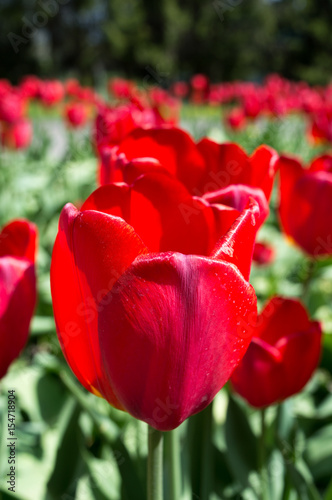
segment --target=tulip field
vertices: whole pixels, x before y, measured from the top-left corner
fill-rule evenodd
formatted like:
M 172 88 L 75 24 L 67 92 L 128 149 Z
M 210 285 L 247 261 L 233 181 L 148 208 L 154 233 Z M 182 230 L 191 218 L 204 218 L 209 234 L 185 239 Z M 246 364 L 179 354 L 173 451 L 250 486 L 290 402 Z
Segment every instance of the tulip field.
M 114 77 L 102 88 L 83 87 L 77 80 L 57 81 L 28 76 L 15 86 L 3 79 L 0 85 L 0 500 L 332 500 L 332 86 L 314 87 L 270 74 L 260 85 L 246 82 L 210 83 L 205 75 L 196 75 L 188 82 L 176 81 L 167 89 Z

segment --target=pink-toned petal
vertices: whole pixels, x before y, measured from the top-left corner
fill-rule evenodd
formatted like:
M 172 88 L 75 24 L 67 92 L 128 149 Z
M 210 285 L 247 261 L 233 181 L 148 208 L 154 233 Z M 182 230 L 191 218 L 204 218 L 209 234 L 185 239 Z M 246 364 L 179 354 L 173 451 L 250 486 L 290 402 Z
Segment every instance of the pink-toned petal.
M 243 275 L 245 279 L 249 279 L 252 257 L 257 231 L 259 227 L 258 222 L 259 222 L 260 214 L 258 204 L 252 199 L 248 208 L 247 207 L 235 221 L 230 229 L 218 242 L 211 255 L 212 258 L 225 260 L 236 265 Z
M 0 234 L 0 257 L 8 255 L 26 258 L 32 262 L 35 262 L 37 241 L 37 229 L 36 225 L 25 219 L 17 219 L 4 226 Z
M 8 256 L 0 258 L 0 342 L 1 346 L 0 353 L 0 379 L 4 376 L 10 364 L 20 353 L 27 342 L 30 322 L 32 318 L 36 300 L 36 286 L 35 271 L 33 263 L 25 258 Z
M 176 427 L 189 416 L 205 408 L 228 379 L 242 357 L 250 341 L 251 333 L 248 327 L 249 321 L 256 318 L 256 298 L 253 290 L 233 265 L 196 256 L 169 253 L 137 259 L 118 281 L 111 292 L 112 298 L 108 307 L 99 313 L 99 337 L 106 373 L 120 402 L 134 416 L 161 430 L 169 430 Z

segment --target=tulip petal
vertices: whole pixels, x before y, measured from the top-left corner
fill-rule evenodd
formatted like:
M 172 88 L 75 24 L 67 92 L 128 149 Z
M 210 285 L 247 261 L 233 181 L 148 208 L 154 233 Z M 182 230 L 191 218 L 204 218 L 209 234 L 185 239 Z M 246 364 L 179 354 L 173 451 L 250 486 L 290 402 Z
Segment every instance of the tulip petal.
M 8 256 L 0 258 L 0 342 L 2 346 L 0 350 L 0 379 L 4 376 L 11 362 L 17 357 L 27 341 L 29 330 L 29 326 L 35 306 L 36 300 L 36 284 L 34 267 L 33 263 L 26 259 Z
M 232 207 L 238 210 L 238 212 L 242 212 L 247 206 L 250 198 L 254 199 L 258 203 L 260 214 L 258 225 L 261 226 L 267 218 L 269 214 L 269 208 L 267 200 L 264 193 L 260 188 L 256 188 L 240 184 L 236 184 L 204 195 L 204 199 L 211 203 L 217 203 Z
M 220 239 L 212 252 L 211 257 L 215 259 L 222 259 L 228 262 L 235 264 L 247 281 L 249 277 L 256 234 L 259 227 L 258 223 L 260 215 L 258 204 L 252 199 L 248 208 L 247 207 L 235 221 L 229 231 Z
M 231 384 L 237 393 L 246 399 L 252 407 L 260 408 L 268 406 L 282 399 L 282 393 L 279 386 L 283 374 L 281 361 L 279 357 L 274 355 L 274 351 L 257 341 L 254 336 L 251 342 L 246 353 L 238 367 L 235 369 L 231 379 Z
M 296 201 L 292 201 L 295 195 L 294 190 L 296 182 L 305 174 L 299 161 L 291 157 L 281 156 L 278 161 L 278 167 L 280 171 L 280 192 L 279 215 L 283 229 L 287 235 L 291 235 L 291 230 L 290 225 L 291 221 L 291 217 L 294 217 L 294 212 L 291 207 L 301 202 L 296 195 Z M 302 216 L 297 205 L 296 210 L 296 216 Z
M 197 148 L 205 160 L 206 168 L 205 176 L 200 186 L 201 194 L 221 189 L 233 184 L 245 184 L 250 185 L 251 173 L 251 166 L 247 154 L 237 144 L 229 143 L 219 144 L 209 139 L 205 138 L 197 143 Z
M 301 391 L 308 382 L 319 363 L 321 352 L 321 343 L 322 333 L 320 324 L 317 322 L 311 322 L 307 327 L 307 329 L 302 331 L 298 328 L 298 331 L 291 334 L 280 339 L 276 346 L 280 350 L 283 357 L 282 371 L 282 375 L 279 382 L 283 386 L 280 390 L 282 394 L 282 400 Z
M 332 155 L 328 154 L 326 154 L 320 156 L 312 161 L 312 162 L 309 169 L 310 172 L 315 172 L 324 171 L 330 173 L 332 173 Z
M 191 137 L 185 131 L 175 128 L 152 128 L 150 129 L 136 129 L 127 136 L 120 144 L 119 151 L 125 153 L 128 160 L 130 160 L 141 157 L 149 157 L 157 159 L 163 167 L 167 169 L 171 174 L 175 176 L 191 191 L 198 185 L 204 174 L 205 166 L 204 161 Z
M 255 336 L 260 338 L 271 345 L 276 345 L 280 338 L 290 335 L 297 330 L 301 330 L 305 331 L 310 326 L 310 321 L 307 313 L 304 307 L 298 300 L 294 299 L 285 298 L 278 296 L 269 300 L 258 317 L 257 322 L 257 326 Z
M 219 206 L 212 206 L 204 200 L 191 196 L 189 192 L 181 182 L 169 174 L 159 171 L 151 171 L 136 179 L 132 186 L 121 183 L 103 186 L 92 193 L 83 205 L 82 210 L 96 210 L 124 218 L 135 230 L 147 246 L 151 252 L 166 251 L 178 251 L 185 254 L 191 254 L 208 255 L 221 235 L 228 230 L 238 215 L 238 211 Z
M 94 211 L 79 212 L 69 203 L 62 212 L 59 225 L 59 231 L 53 251 L 51 270 L 51 283 L 53 304 L 58 336 L 67 360 L 73 371 L 82 384 L 93 393 L 100 393 L 116 407 L 121 407 L 112 391 L 112 386 L 106 383 L 101 365 L 97 330 L 98 312 L 108 304 L 103 300 L 116 281 L 137 256 L 148 251 L 130 226 L 121 219 Z
M 8 255 L 27 258 L 34 263 L 35 259 L 37 240 L 37 230 L 35 224 L 23 219 L 17 219 L 4 226 L 0 234 L 0 257 Z
M 260 187 L 263 190 L 267 200 L 270 199 L 273 186 L 274 177 L 278 166 L 278 154 L 273 148 L 263 145 L 256 149 L 250 158 L 252 176 L 251 177 L 251 185 Z
M 114 390 L 119 401 L 134 416 L 161 430 L 169 430 L 176 427 L 189 416 L 201 410 L 209 404 L 215 395 L 226 382 L 246 350 L 251 337 L 251 331 L 247 324 L 256 319 L 256 298 L 253 290 L 234 266 L 227 263 L 196 256 L 169 253 L 138 258 L 116 283 L 111 293 L 113 298 L 108 307 L 99 313 L 99 338 L 105 369 L 110 383 L 114 384 Z

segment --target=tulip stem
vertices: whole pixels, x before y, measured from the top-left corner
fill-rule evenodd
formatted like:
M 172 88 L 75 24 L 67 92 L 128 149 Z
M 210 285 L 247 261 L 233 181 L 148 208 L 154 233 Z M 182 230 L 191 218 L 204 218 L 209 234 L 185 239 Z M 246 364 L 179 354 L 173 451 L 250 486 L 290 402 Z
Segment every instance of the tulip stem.
M 177 428 L 173 430 L 166 433 L 165 439 L 167 439 L 169 463 L 170 477 L 170 500 L 179 500 L 181 497 L 181 467 L 180 452 L 179 433 L 179 429 Z
M 310 259 L 308 263 L 308 267 L 306 276 L 303 282 L 302 298 L 304 301 L 307 297 L 312 279 L 314 274 L 316 261 L 314 259 Z
M 260 409 L 261 424 L 261 430 L 259 446 L 259 464 L 261 483 L 261 500 L 266 500 L 269 498 L 267 493 L 268 487 L 268 477 L 266 465 L 266 428 L 265 415 L 266 409 L 264 408 Z
M 147 482 L 147 500 L 163 500 L 163 447 L 164 433 L 149 426 L 148 431 L 148 459 Z
M 211 402 L 210 404 L 202 413 L 203 420 L 202 427 L 202 451 L 201 474 L 201 500 L 208 500 L 211 492 L 211 488 L 213 471 L 213 450 L 211 444 L 211 440 L 212 426 L 213 416 L 212 409 L 213 407 Z

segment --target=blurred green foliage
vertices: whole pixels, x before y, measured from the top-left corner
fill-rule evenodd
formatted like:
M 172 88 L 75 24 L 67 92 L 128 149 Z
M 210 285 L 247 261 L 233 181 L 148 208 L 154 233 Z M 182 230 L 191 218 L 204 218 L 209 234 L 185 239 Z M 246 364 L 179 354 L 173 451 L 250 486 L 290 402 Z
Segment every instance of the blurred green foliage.
M 206 73 L 215 81 L 239 79 L 259 80 L 268 73 L 277 72 L 291 79 L 304 79 L 313 84 L 326 84 L 331 78 L 331 63 L 332 37 L 330 28 L 332 20 L 332 0 L 326 0 L 324 4 L 310 0 L 174 0 L 66 0 L 2 0 L 0 4 L 0 53 L 1 63 L 0 76 L 16 81 L 26 73 L 36 73 L 45 77 L 76 74 L 86 83 L 100 83 L 108 73 L 122 73 L 126 76 L 145 78 L 153 71 L 154 77 L 161 86 L 180 78 L 188 78 L 196 72 Z
M 61 137 L 68 135 L 61 120 L 53 115 L 43 116 L 35 110 L 36 117 L 34 141 L 31 148 L 24 152 L 0 151 L 0 225 L 15 217 L 26 216 L 38 224 L 40 239 L 38 255 L 38 282 L 39 300 L 27 347 L 0 383 L 0 499 L 39 500 L 144 500 L 146 496 L 145 473 L 147 450 L 147 426 L 84 390 L 71 373 L 64 359 L 57 339 L 52 312 L 49 278 L 51 255 L 61 209 L 68 202 L 78 204 L 95 189 L 97 163 L 91 143 L 89 129 L 75 133 L 64 143 Z M 324 346 L 320 368 L 302 393 L 268 409 L 266 415 L 266 452 L 269 483 L 269 500 L 332 500 L 331 465 L 332 445 L 332 296 L 330 258 L 317 264 L 306 303 L 312 316 L 323 322 Z M 212 407 L 186 421 L 179 429 L 184 480 L 181 500 L 204 498 L 211 500 L 259 500 L 261 496 L 258 456 L 260 425 L 259 411 L 252 409 L 225 387 L 217 396 Z M 303 119 L 295 115 L 276 121 L 259 120 L 239 134 L 231 133 L 221 126 L 219 113 L 213 108 L 184 106 L 181 123 L 197 138 L 207 134 L 217 140 L 237 140 L 249 153 L 263 141 L 281 151 L 294 152 L 306 161 L 323 151 L 307 143 Z M 269 267 L 253 266 L 251 281 L 257 293 L 260 308 L 266 299 L 276 293 L 301 297 L 309 265 L 301 252 L 289 244 L 279 230 L 276 214 L 276 188 L 271 204 L 271 215 L 259 234 L 259 240 L 272 244 L 276 250 L 276 261 Z M 7 470 L 7 390 L 16 390 L 16 422 L 18 475 L 16 494 L 8 492 L 5 477 Z M 212 410 L 211 441 L 207 449 L 203 428 Z M 208 492 L 204 480 L 207 464 L 210 479 Z M 165 467 L 165 484 L 167 489 L 169 469 Z

